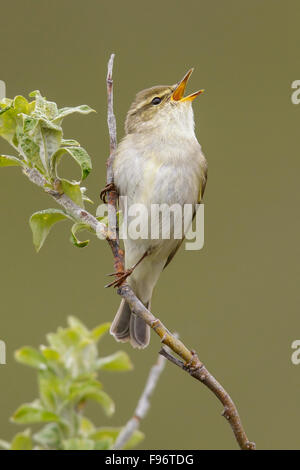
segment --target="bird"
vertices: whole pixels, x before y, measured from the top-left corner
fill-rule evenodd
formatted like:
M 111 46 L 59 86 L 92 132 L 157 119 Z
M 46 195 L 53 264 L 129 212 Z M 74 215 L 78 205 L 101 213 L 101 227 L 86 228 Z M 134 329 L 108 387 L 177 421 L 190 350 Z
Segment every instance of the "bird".
M 160 85 L 145 89 L 137 94 L 127 114 L 125 122 L 125 135 L 116 148 L 113 161 L 113 183 L 118 194 L 120 209 L 127 224 L 133 219 L 129 215 L 131 207 L 145 207 L 147 220 L 159 228 L 159 236 L 137 237 L 130 234 L 124 237 L 125 259 L 125 271 L 120 278 L 120 272 L 114 284 L 115 287 L 125 280 L 145 307 L 150 310 L 152 293 L 161 273 L 174 257 L 184 239 L 184 233 L 179 239 L 171 236 L 169 240 L 161 236 L 162 226 L 161 217 L 154 214 L 151 221 L 151 206 L 165 204 L 169 206 L 191 204 L 195 213 L 195 205 L 202 202 L 207 179 L 207 161 L 195 134 L 195 127 L 192 101 L 205 90 L 201 90 L 184 97 L 185 90 L 193 69 L 190 69 L 179 82 L 171 86 Z M 134 348 L 142 349 L 149 345 L 150 337 L 150 328 L 143 319 L 137 316 L 123 299 L 111 325 L 110 332 L 118 342 L 130 342 Z M 182 215 L 175 215 L 170 230 L 174 236 L 175 225 L 182 224 Z

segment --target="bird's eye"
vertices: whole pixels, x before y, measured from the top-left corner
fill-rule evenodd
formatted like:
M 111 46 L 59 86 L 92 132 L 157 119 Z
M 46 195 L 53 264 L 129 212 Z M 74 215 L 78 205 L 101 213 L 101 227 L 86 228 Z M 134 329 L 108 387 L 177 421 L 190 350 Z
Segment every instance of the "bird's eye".
M 157 97 L 155 97 L 154 99 L 153 97 L 152 103 L 153 105 L 157 105 L 161 103 L 161 98 Z

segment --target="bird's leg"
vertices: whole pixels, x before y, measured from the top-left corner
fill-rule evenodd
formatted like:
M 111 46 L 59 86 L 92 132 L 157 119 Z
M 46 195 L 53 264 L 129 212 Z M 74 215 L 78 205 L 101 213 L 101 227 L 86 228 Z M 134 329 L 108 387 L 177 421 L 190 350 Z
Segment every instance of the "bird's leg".
M 100 199 L 101 199 L 103 203 L 104 203 L 108 202 L 106 200 L 107 193 L 111 191 L 117 192 L 116 188 L 113 182 L 109 183 L 108 182 L 102 190 L 101 189 L 100 195 Z
M 132 273 L 137 266 L 149 255 L 150 251 L 151 250 L 147 250 L 138 261 L 138 262 L 134 264 L 131 268 L 129 268 L 124 271 L 116 272 L 108 274 L 108 276 L 116 276 L 117 278 L 112 282 L 105 286 L 107 288 L 112 286 L 115 287 L 120 287 L 125 281 Z

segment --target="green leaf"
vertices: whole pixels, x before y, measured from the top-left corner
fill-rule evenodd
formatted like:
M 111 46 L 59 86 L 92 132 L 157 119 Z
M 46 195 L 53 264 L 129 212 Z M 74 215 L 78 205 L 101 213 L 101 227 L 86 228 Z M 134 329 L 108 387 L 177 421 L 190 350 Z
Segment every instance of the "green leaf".
M 65 345 L 61 338 L 60 338 L 59 334 L 55 333 L 48 333 L 46 336 L 47 340 L 49 343 L 52 349 L 57 351 L 60 355 L 63 355 L 65 352 Z
M 12 101 L 9 102 L 11 103 L 0 111 L 0 135 L 10 143 L 17 147 L 18 141 L 17 135 L 19 131 L 22 126 L 22 116 L 29 111 L 29 104 L 25 98 L 21 96 L 18 96 Z
M 92 168 L 92 164 L 91 159 L 86 150 L 81 147 L 75 147 L 68 147 L 68 152 L 74 159 L 79 165 L 81 167 L 82 175 L 82 180 L 84 180 L 89 174 Z
M 107 357 L 97 359 L 96 364 L 96 369 L 108 370 L 113 371 L 125 371 L 132 370 L 133 366 L 127 353 L 123 351 L 119 351 Z
M 90 335 L 92 340 L 96 342 L 99 341 L 102 336 L 109 330 L 111 323 L 107 322 L 107 323 L 100 324 L 100 325 L 96 327 L 92 330 Z
M 15 157 L 6 155 L 0 155 L 0 167 L 15 166 L 23 166 L 23 165 L 22 161 Z
M 35 97 L 38 96 L 36 95 L 41 96 L 40 91 L 38 90 L 33 90 L 35 91 L 31 91 L 29 94 L 29 97 Z
M 42 345 L 41 350 L 42 354 L 45 358 L 48 361 L 59 362 L 60 360 L 60 354 L 55 350 L 54 349 L 43 346 Z
M 12 103 L 7 103 L 6 106 L 2 101 L 0 104 L 2 105 L 4 104 L 4 106 L 0 108 L 0 116 L 6 112 L 10 109 L 11 109 L 12 105 Z
M 75 146 L 70 146 L 68 147 L 63 147 L 58 149 L 53 155 L 51 159 L 51 165 L 52 171 L 51 169 L 53 175 L 57 175 L 57 166 L 61 158 L 65 154 L 69 154 L 78 164 L 80 166 L 82 175 L 81 178 L 83 180 L 87 177 L 90 172 L 92 168 L 92 164 L 91 159 L 86 150 L 81 147 Z
M 93 432 L 94 432 L 95 428 L 94 424 L 87 418 L 84 416 L 83 415 L 80 419 L 80 422 L 79 431 L 82 436 L 87 437 Z
M 27 135 L 21 133 L 18 135 L 19 149 L 20 147 L 23 153 L 32 164 L 35 167 L 43 174 L 45 173 L 45 168 L 40 157 L 40 147 Z
M 57 368 L 50 369 L 46 371 L 40 371 L 38 375 L 39 394 L 38 407 L 43 408 L 49 411 L 56 413 L 58 408 L 60 409 L 61 402 L 65 400 L 68 392 L 68 383 L 66 377 L 66 369 L 62 366 Z
M 107 450 L 111 449 L 113 444 L 113 440 L 108 438 L 108 439 L 97 441 L 95 441 L 95 445 L 94 449 L 97 450 Z
M 16 127 L 17 123 L 16 118 L 16 113 L 12 105 L 11 105 L 1 110 L 0 117 L 0 136 L 1 136 L 6 140 L 11 143 L 12 143 L 13 140 L 16 132 Z
M 99 390 L 92 393 L 88 393 L 85 398 L 93 400 L 97 402 L 101 405 L 107 416 L 111 416 L 115 411 L 115 405 L 113 401 L 109 396 L 107 393 L 102 390 Z
M 28 114 L 30 115 L 34 112 L 36 103 L 36 101 L 34 100 L 28 103 Z
M 29 134 L 34 132 L 39 122 L 39 119 L 31 117 L 31 116 L 24 115 L 23 118 L 23 130 L 24 134 Z
M 69 348 L 73 348 L 78 346 L 81 340 L 81 336 L 77 330 L 71 328 L 67 329 L 59 328 L 56 333 L 50 333 L 47 335 L 47 339 L 51 347 L 59 352 L 63 356 Z
M 123 449 L 125 450 L 130 449 L 135 447 L 144 439 L 145 435 L 144 433 L 139 430 L 134 431 L 134 432 L 131 437 L 126 444 Z
M 122 429 L 122 427 L 102 427 L 98 428 L 90 434 L 89 433 L 89 438 L 98 441 L 100 441 L 108 438 L 115 442 L 119 434 Z
M 62 139 L 61 145 L 63 146 L 61 147 L 67 147 L 71 146 L 71 147 L 75 146 L 80 147 L 80 143 L 77 141 L 73 139 Z
M 17 361 L 23 364 L 36 368 L 40 370 L 44 370 L 47 369 L 47 362 L 44 356 L 40 352 L 33 348 L 25 346 L 15 352 L 15 357 Z
M 65 179 L 61 179 L 60 181 L 63 192 L 78 205 L 81 207 L 84 207 L 82 195 L 80 188 L 80 184 L 77 182 L 71 182 Z
M 57 449 L 59 446 L 61 439 L 61 432 L 57 423 L 50 423 L 45 426 L 33 436 L 34 441 L 43 446 L 50 447 Z
M 39 374 L 38 383 L 39 381 L 39 392 L 41 403 L 47 410 L 55 411 L 57 402 L 56 401 L 56 392 L 58 391 L 60 383 L 60 379 L 51 372 L 50 374 L 49 372 L 44 374 Z
M 70 387 L 70 393 L 68 397 L 68 400 L 72 401 L 77 402 L 87 399 L 91 394 L 96 393 L 100 390 L 102 389 L 102 384 L 96 380 L 84 380 L 86 381 L 73 382 Z
M 44 111 L 48 119 L 52 120 L 56 118 L 58 115 L 58 110 L 57 105 L 55 102 L 47 101 L 46 99 L 44 106 Z
M 62 135 L 62 130 L 55 129 L 51 128 L 51 123 L 46 121 L 39 121 L 44 123 L 39 125 L 39 133 L 35 133 L 35 141 L 39 148 L 40 158 L 47 173 L 47 174 L 51 173 L 51 163 L 52 157 L 56 152 L 60 146 Z
M 56 223 L 67 218 L 67 215 L 63 211 L 56 209 L 49 209 L 40 211 L 33 214 L 30 219 L 30 225 L 33 235 L 33 242 L 37 252 L 38 252 L 43 245 L 46 238 L 49 233 L 52 226 Z
M 101 441 L 107 439 L 111 439 L 114 443 L 123 428 L 119 427 L 101 427 L 96 430 L 89 435 L 89 438 L 97 441 Z M 138 445 L 144 438 L 144 433 L 138 430 L 135 430 L 131 437 L 124 447 L 124 449 L 129 449 L 134 447 Z
M 66 450 L 94 450 L 94 444 L 93 440 L 76 438 L 72 438 L 63 441 L 63 449 Z
M 72 348 L 76 347 L 80 344 L 81 338 L 81 331 L 78 331 L 78 329 L 72 328 L 68 328 L 62 329 L 64 328 L 59 328 L 58 331 L 60 338 L 66 347 L 67 348 Z
M 36 98 L 35 103 L 34 113 L 37 115 L 45 118 L 51 120 L 55 119 L 58 115 L 58 109 L 56 103 L 49 101 L 47 101 L 45 97 L 42 96 L 39 90 L 37 90 L 32 92 L 28 95 L 31 97 L 35 97 Z
M 82 333 L 82 335 L 86 335 L 88 334 L 88 330 L 85 326 L 79 319 L 74 316 L 68 316 L 67 321 L 70 327 L 76 329 Z
M 17 423 L 23 424 L 43 422 L 56 422 L 60 421 L 60 417 L 56 414 L 52 412 L 46 410 L 40 407 L 34 403 L 32 404 L 24 404 L 19 407 L 16 411 L 12 417 L 12 420 Z
M 80 223 L 76 223 L 72 226 L 71 231 L 71 242 L 77 247 L 82 248 L 87 246 L 89 242 L 89 240 L 81 241 L 77 239 L 76 234 L 78 231 L 83 230 L 88 230 L 89 228 L 86 224 Z
M 81 106 L 71 107 L 65 107 L 58 110 L 58 114 L 54 122 L 61 122 L 62 119 L 67 116 L 75 113 L 86 114 L 88 114 L 95 111 L 87 105 L 79 105 Z
M 49 169 L 51 165 L 51 158 L 59 148 L 61 143 L 62 135 L 62 129 L 55 129 L 51 128 L 48 122 L 44 121 L 41 127 L 42 127 L 41 130 L 43 138 L 44 147 L 46 154 L 46 159 L 48 166 Z
M 90 380 L 80 383 L 73 383 L 70 388 L 70 394 L 67 400 L 73 401 L 77 403 L 81 401 L 92 400 L 98 402 L 103 408 L 106 414 L 109 416 L 113 414 L 115 410 L 115 406 L 113 401 L 106 392 L 102 391 L 102 384 L 95 380 Z
M 24 97 L 19 95 L 14 98 L 13 105 L 14 108 L 16 113 L 19 114 L 21 113 L 28 114 L 29 107 L 28 106 L 28 102 Z
M 16 434 L 12 441 L 11 446 L 11 450 L 32 450 L 32 441 L 30 435 L 30 430 L 26 430 L 23 432 L 19 432 L 21 433 Z

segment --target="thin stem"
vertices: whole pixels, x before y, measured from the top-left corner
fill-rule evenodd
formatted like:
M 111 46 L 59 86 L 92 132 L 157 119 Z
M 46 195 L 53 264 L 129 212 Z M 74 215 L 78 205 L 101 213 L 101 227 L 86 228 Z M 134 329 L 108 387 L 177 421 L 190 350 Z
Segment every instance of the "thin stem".
M 150 406 L 150 400 L 155 388 L 162 373 L 165 367 L 166 362 L 166 358 L 160 355 L 157 360 L 156 364 L 151 368 L 143 391 L 136 408 L 131 419 L 127 423 L 120 433 L 114 445 L 114 449 L 122 449 L 130 439 L 134 432 L 139 428 L 141 420 L 145 418 Z
M 112 187 L 114 179 L 113 172 L 113 166 L 115 155 L 114 155 L 117 145 L 117 139 L 116 120 L 113 109 L 113 81 L 112 74 L 115 54 L 111 54 L 108 64 L 106 83 L 107 87 L 107 121 L 109 133 L 110 147 L 110 155 L 107 161 L 107 179 L 106 183 Z M 109 226 L 114 240 L 119 244 L 118 235 L 117 212 L 117 202 L 118 196 L 115 190 L 112 189 L 107 192 L 108 216 L 108 226 Z M 119 264 L 116 269 L 120 269 Z

